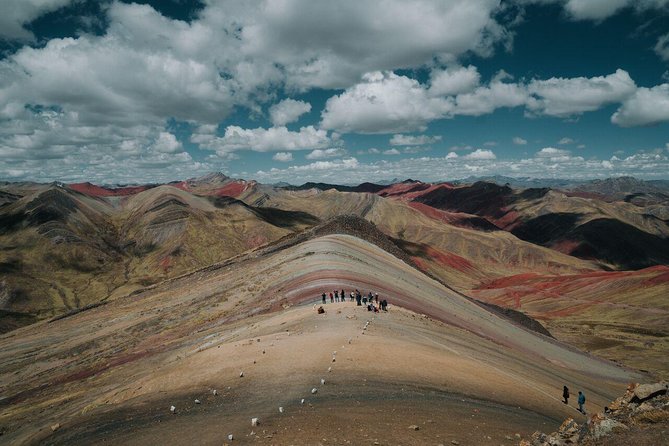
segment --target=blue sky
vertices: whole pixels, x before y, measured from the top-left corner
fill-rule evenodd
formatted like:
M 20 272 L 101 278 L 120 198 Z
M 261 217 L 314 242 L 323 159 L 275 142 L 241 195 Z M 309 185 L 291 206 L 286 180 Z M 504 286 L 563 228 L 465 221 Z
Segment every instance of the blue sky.
M 107 184 L 178 180 L 214 171 L 268 183 L 318 181 L 345 183 L 410 178 L 434 181 L 493 175 L 586 179 L 628 175 L 646 179 L 669 178 L 669 0 L 476 0 L 364 1 L 316 2 L 307 0 L 223 1 L 156 0 L 144 2 L 69 0 L 6 0 L 0 20 L 0 180 L 87 181 Z

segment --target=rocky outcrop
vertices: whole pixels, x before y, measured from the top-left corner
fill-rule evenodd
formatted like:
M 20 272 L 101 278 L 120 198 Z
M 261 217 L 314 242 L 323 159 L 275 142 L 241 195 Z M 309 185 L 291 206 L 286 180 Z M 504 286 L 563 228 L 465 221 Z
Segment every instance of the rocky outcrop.
M 595 414 L 588 419 L 587 423 L 580 425 L 570 418 L 564 421 L 557 431 L 550 434 L 535 432 L 530 439 L 521 440 L 520 446 L 549 446 L 623 444 L 628 444 L 631 439 L 622 436 L 634 431 L 634 436 L 650 437 L 655 438 L 656 434 L 661 436 L 663 432 L 648 433 L 656 423 L 665 425 L 660 431 L 669 423 L 669 383 L 663 382 L 651 384 L 631 384 L 624 395 L 618 398 L 605 408 L 604 412 Z

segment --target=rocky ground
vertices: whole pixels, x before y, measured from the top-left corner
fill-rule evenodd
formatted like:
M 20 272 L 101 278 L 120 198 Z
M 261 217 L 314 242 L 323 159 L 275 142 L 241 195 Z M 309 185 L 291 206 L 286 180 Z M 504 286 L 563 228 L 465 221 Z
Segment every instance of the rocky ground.
M 566 419 L 555 433 L 545 434 L 537 431 L 532 435 L 530 440 L 522 440 L 519 446 L 564 446 L 569 445 L 598 446 L 621 445 L 652 446 L 669 444 L 669 397 L 667 393 L 669 385 L 666 381 L 653 384 L 631 384 L 623 396 L 618 398 L 605 407 L 603 411 L 590 416 L 586 422 L 579 424 L 572 418 Z
M 376 245 L 351 235 L 332 234 L 314 237 L 297 244 L 278 245 L 179 277 L 71 316 L 22 328 L 0 337 L 0 441 L 12 444 L 187 444 L 223 444 L 233 434 L 232 444 L 452 444 L 513 444 L 537 430 L 545 430 L 571 415 L 582 423 L 586 418 L 559 400 L 563 383 L 587 391 L 589 412 L 598 411 L 640 375 L 578 351 L 551 338 L 526 329 L 454 292 Z M 377 292 L 390 302 L 390 312 L 373 313 L 348 301 L 325 305 L 325 314 L 317 313 L 321 292 L 342 288 Z M 259 426 L 251 426 L 251 418 L 260 418 Z

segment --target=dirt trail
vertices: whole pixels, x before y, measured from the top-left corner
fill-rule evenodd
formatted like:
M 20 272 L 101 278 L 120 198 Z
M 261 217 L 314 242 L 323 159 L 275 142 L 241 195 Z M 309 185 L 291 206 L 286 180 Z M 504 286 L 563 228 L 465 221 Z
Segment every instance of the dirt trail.
M 526 434 L 577 413 L 558 400 L 563 383 L 587 392 L 589 409 L 600 409 L 636 377 L 631 372 L 580 353 L 550 339 L 520 328 L 472 303 L 374 245 L 348 235 L 327 235 L 264 256 L 250 257 L 217 269 L 205 270 L 49 324 L 41 323 L 0 337 L 0 428 L 9 443 L 94 443 L 103 441 L 113 444 L 221 444 L 232 432 L 235 444 L 358 444 L 376 441 L 382 444 L 437 444 L 458 436 L 464 444 L 510 444 L 505 435 Z M 320 316 L 313 307 L 322 292 L 336 289 L 375 291 L 390 301 L 390 312 L 375 314 L 350 302 L 325 305 L 326 313 Z M 250 438 L 252 416 L 264 421 Z M 417 431 L 407 429 L 414 424 L 421 428 Z

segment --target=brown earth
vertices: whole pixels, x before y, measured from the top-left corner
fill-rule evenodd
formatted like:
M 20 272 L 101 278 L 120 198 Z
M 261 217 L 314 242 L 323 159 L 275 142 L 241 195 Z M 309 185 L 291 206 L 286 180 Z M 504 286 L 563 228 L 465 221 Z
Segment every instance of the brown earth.
M 459 441 L 463 444 L 511 444 L 510 438 L 536 430 L 576 412 L 560 401 L 560 388 L 565 382 L 588 393 L 590 410 L 597 410 L 639 375 L 527 330 L 483 309 L 374 245 L 349 235 L 326 235 L 291 246 L 255 252 L 53 322 L 43 322 L 0 336 L 0 426 L 3 442 L 31 444 L 112 443 L 222 444 L 231 433 L 236 444 L 365 444 L 420 444 Z M 323 316 L 316 313 L 320 292 L 335 288 L 373 290 L 390 301 L 389 313 L 373 313 L 350 302 L 326 304 Z M 262 425 L 252 429 L 250 418 L 259 417 Z

